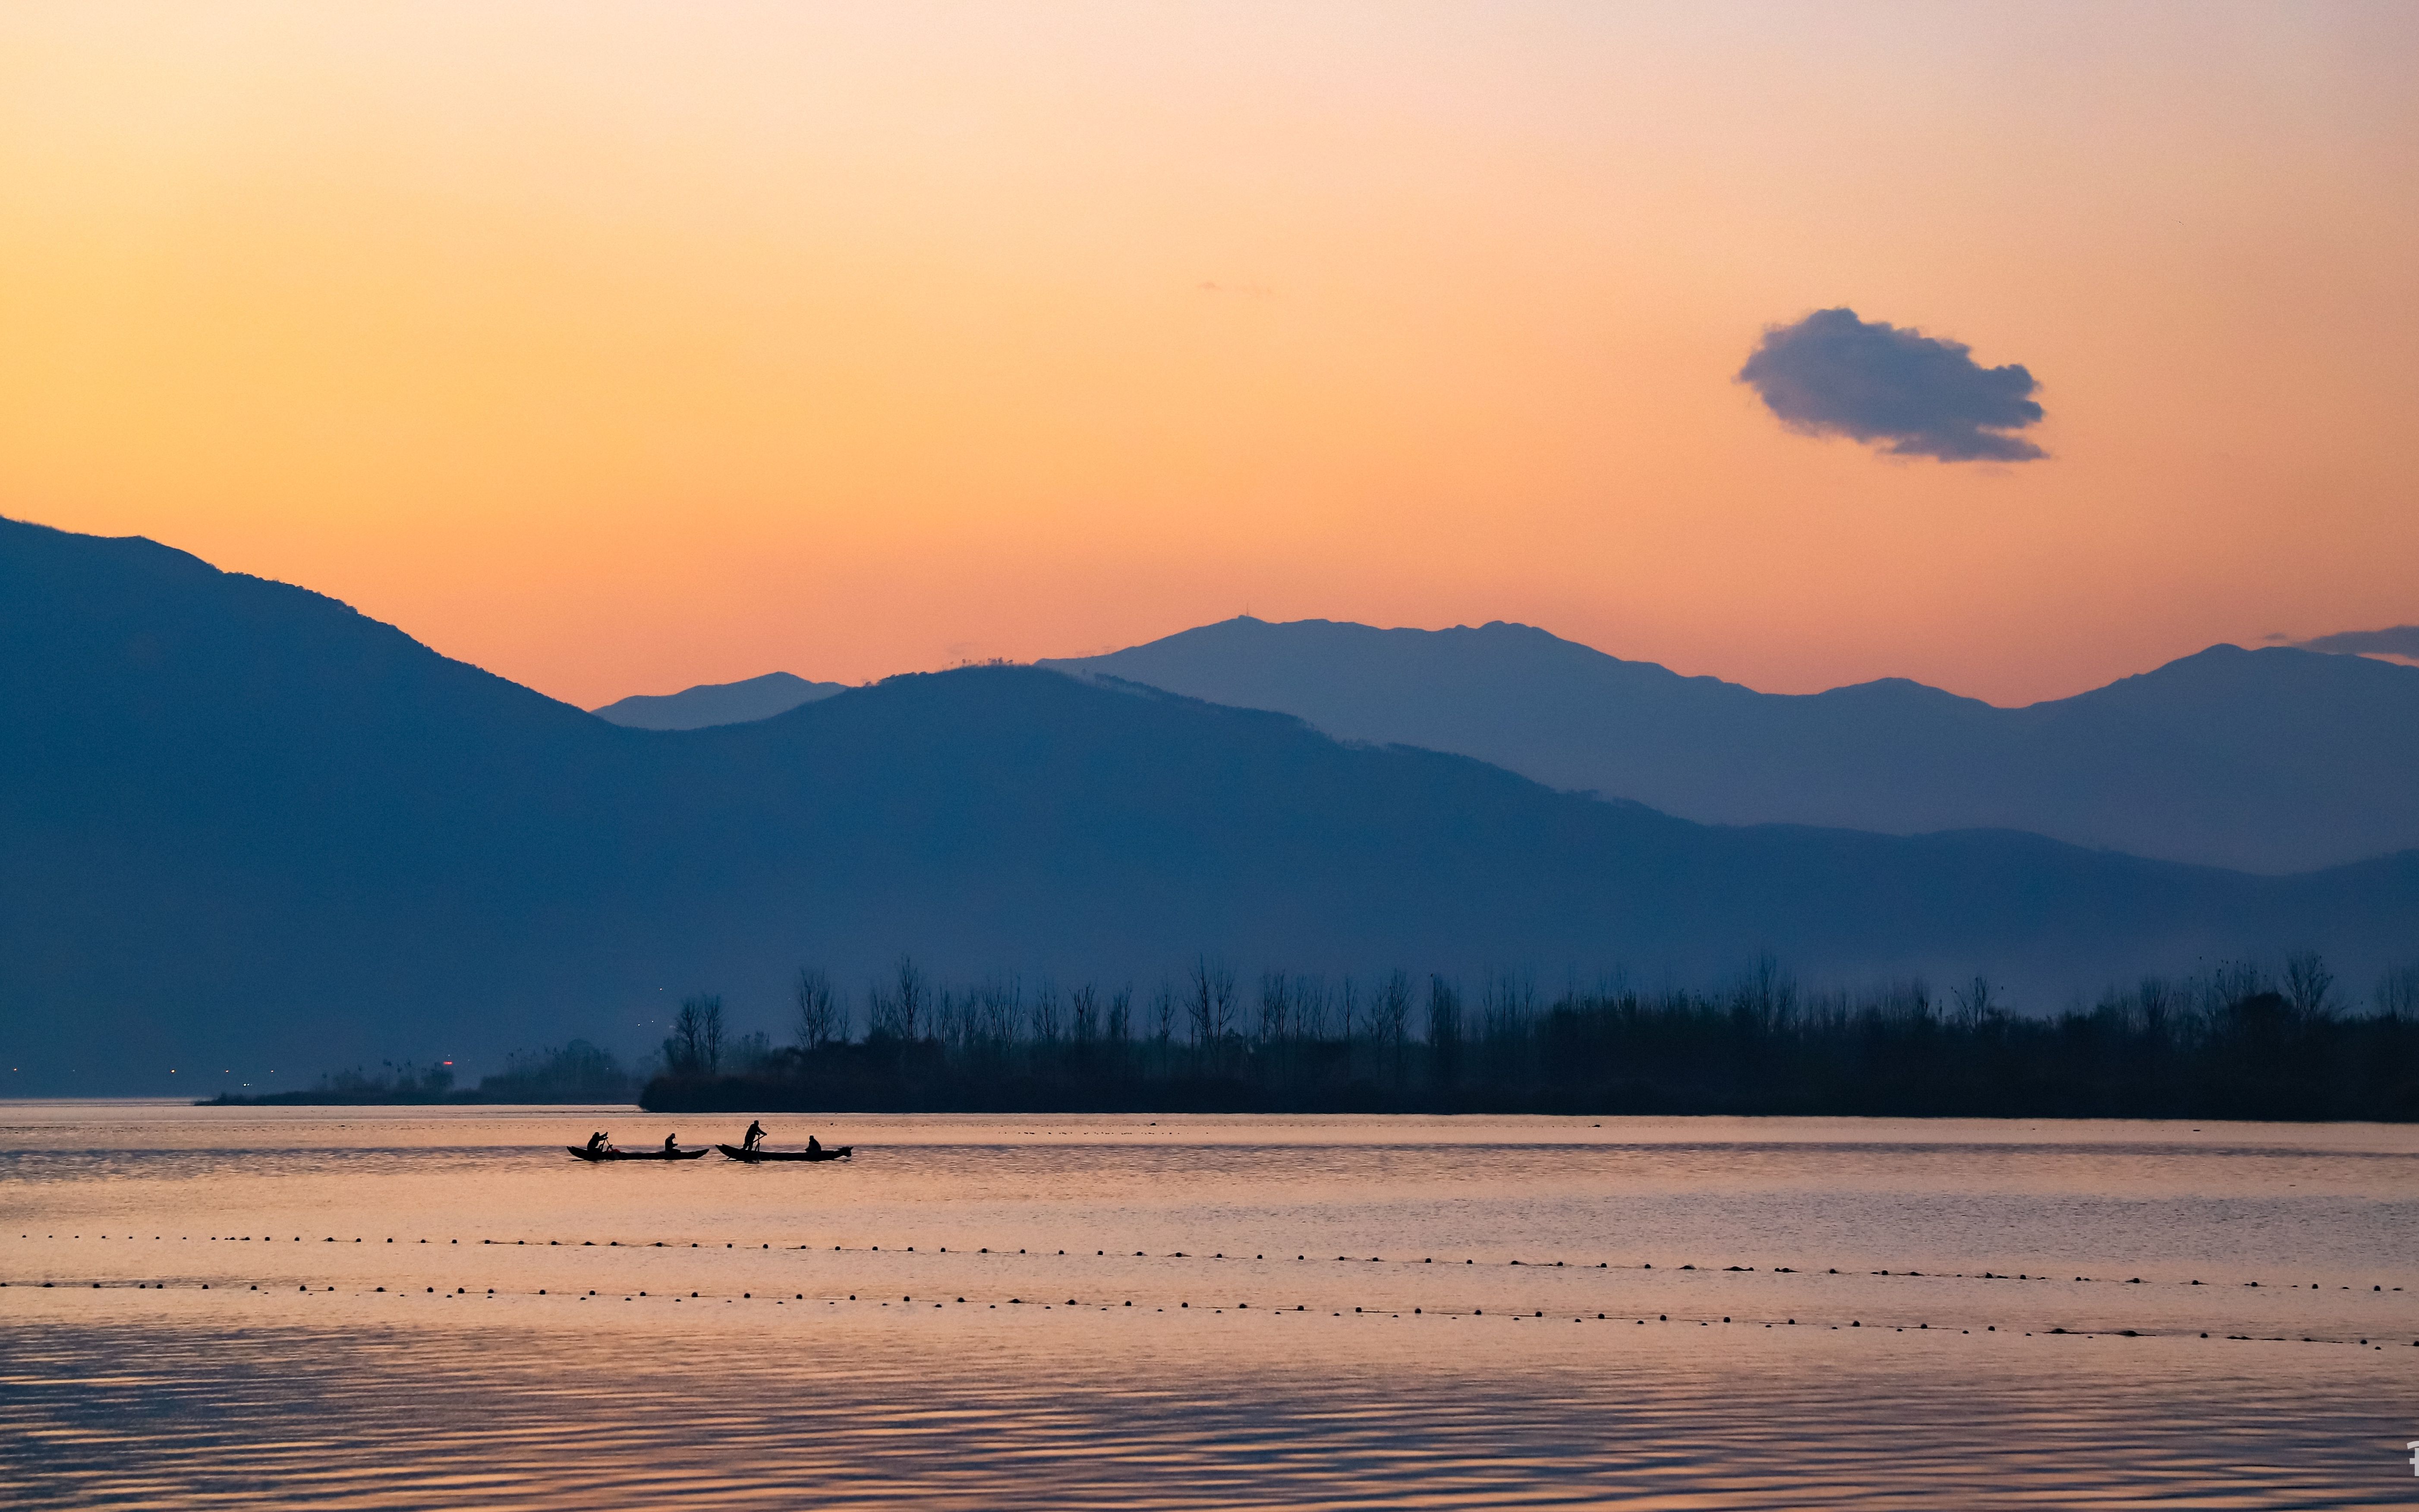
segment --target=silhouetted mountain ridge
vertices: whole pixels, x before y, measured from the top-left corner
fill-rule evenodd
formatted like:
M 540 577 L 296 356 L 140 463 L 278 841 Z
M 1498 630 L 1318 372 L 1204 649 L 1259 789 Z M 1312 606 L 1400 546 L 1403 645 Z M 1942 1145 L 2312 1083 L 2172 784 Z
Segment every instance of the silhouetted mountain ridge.
M 1965 827 L 2011 827 L 2134 854 L 2279 873 L 2419 846 L 2419 791 L 2409 764 L 2419 744 L 2419 669 L 2292 649 L 2218 646 L 2075 697 L 2008 710 L 1895 677 L 1805 695 L 1776 695 L 1608 656 L 1530 626 L 1502 624 L 1427 632 L 1306 620 L 1279 625 L 1242 617 L 1105 656 L 1044 663 L 1085 674 L 1104 674 L 1233 705 L 1288 711 L 1342 738 L 1413 745 L 1473 755 L 1557 787 L 1628 796 L 1683 817 L 1721 824 L 1803 823 L 1905 834 Z
M 670 733 L 622 728 L 455 661 L 317 594 L 219 571 L 151 544 L 0 526 L 0 1050 L 13 1090 L 172 1090 L 229 1067 L 248 1081 L 385 1058 L 485 1060 L 576 1033 L 644 1049 L 684 991 L 724 990 L 742 1024 L 779 1025 L 790 974 L 808 962 L 859 981 L 906 950 L 959 979 L 993 971 L 1151 982 L 1206 952 L 1241 969 L 1455 971 L 1525 964 L 1550 978 L 1623 966 L 1650 980 L 1708 980 L 1767 949 L 1811 976 L 1989 970 L 2035 1000 L 2219 953 L 2319 946 L 2356 976 L 2419 931 L 2419 856 L 2303 878 L 2268 879 L 2082 851 L 2031 836 L 1970 832 L 1907 839 L 1796 827 L 1708 828 L 1640 807 L 1566 795 L 1462 755 L 1339 744 L 1291 717 L 1086 683 L 1041 669 L 983 668 L 889 679 L 754 722 Z

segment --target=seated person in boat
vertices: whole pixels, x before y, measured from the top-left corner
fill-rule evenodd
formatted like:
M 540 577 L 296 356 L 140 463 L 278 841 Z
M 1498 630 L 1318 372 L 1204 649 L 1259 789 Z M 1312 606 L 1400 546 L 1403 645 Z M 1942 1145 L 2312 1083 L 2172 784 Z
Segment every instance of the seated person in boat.
M 809 1153 L 817 1153 L 823 1150 L 818 1138 L 810 1134 L 808 1147 Z
M 592 1133 L 585 1147 L 592 1153 L 601 1152 L 609 1147 L 609 1142 L 608 1134 L 602 1131 Z
M 668 1154 L 677 1152 L 677 1134 L 669 1134 L 664 1143 L 663 1149 Z

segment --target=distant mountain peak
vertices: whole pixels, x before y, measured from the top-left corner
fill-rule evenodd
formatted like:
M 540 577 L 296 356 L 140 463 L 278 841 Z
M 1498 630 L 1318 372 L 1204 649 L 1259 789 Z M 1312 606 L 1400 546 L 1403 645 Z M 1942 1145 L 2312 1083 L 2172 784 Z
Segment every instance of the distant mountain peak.
M 845 690 L 843 684 L 809 681 L 783 671 L 731 683 L 699 685 L 670 695 L 632 695 L 591 711 L 608 721 L 627 727 L 663 731 L 690 730 L 760 721 Z

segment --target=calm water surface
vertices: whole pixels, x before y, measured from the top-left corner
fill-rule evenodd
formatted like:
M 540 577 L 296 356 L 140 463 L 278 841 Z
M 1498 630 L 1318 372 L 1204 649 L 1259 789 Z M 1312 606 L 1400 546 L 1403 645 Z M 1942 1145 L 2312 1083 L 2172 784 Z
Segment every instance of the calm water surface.
M 2419 1130 L 2369 1126 L 1685 1119 L 862 1117 L 769 1119 L 776 1140 L 855 1144 L 854 1165 L 584 1166 L 561 1149 L 601 1127 L 636 1148 L 674 1125 L 627 1109 L 216 1109 L 94 1103 L 0 1104 L 0 1477 L 11 1506 L 328 1507 L 934 1506 L 2320 1507 L 2419 1505 L 2406 1441 L 2419 1438 Z M 746 1118 L 678 1124 L 685 1140 L 734 1139 Z

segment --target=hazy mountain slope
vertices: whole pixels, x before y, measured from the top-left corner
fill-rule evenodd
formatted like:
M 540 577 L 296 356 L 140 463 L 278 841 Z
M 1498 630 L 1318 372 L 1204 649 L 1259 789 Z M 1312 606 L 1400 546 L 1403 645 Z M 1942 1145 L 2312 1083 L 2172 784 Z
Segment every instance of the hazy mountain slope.
M 2078 851 L 2024 835 L 1972 833 L 1907 839 L 1798 828 L 1708 829 L 1630 805 L 1567 796 L 1466 757 L 1341 746 L 1287 717 L 1091 686 L 1045 671 L 996 667 L 888 680 L 754 722 L 679 733 L 624 730 L 446 658 L 319 595 L 217 571 L 145 541 L 100 541 L 0 521 L 0 1056 L 8 1091 L 179 1089 L 232 1067 L 246 1080 L 394 1056 L 491 1063 L 507 1049 L 580 1032 L 643 1046 L 683 991 L 723 989 L 742 1023 L 779 1024 L 788 974 L 810 961 L 859 980 L 906 949 L 945 973 L 1160 974 L 1207 951 L 1242 970 L 1533 967 L 1550 980 L 1613 967 L 1699 981 L 1768 948 L 1810 975 L 1988 969 L 2037 1001 L 2204 954 L 2319 945 L 2355 977 L 2419 934 L 2419 856 L 2309 878 L 2264 879 Z
M 1500 624 L 1431 632 L 1312 621 L 1274 625 L 1246 617 L 1105 656 L 1046 664 L 1117 677 L 1224 703 L 1290 712 L 1342 738 L 1410 744 L 1476 756 L 1560 788 L 1603 791 L 1707 823 L 1807 823 L 1906 834 L 1975 826 L 2010 827 L 2165 858 L 2283 873 L 2419 846 L 2419 669 L 2282 648 L 2250 651 L 2224 645 L 2075 698 L 2006 710 L 1899 679 L 1784 697 L 1610 656 L 1531 627 Z
M 599 717 L 620 726 L 655 730 L 690 730 L 765 719 L 799 705 L 843 691 L 845 684 L 809 681 L 782 671 L 733 683 L 701 685 L 669 695 L 632 695 L 592 711 Z
M 446 658 L 329 598 L 231 573 L 145 540 L 102 540 L 0 520 L 0 1029 L 13 1057 L 54 1045 L 87 1073 L 97 1059 L 189 1074 L 207 1045 L 272 1047 L 313 1020 L 348 1026 L 322 1042 L 411 1044 L 415 1026 L 488 1008 L 510 1024 L 519 985 L 549 954 L 528 935 L 532 878 L 560 911 L 587 907 L 621 842 L 596 813 L 642 797 L 599 803 L 621 771 L 608 747 L 629 734 L 502 679 Z

